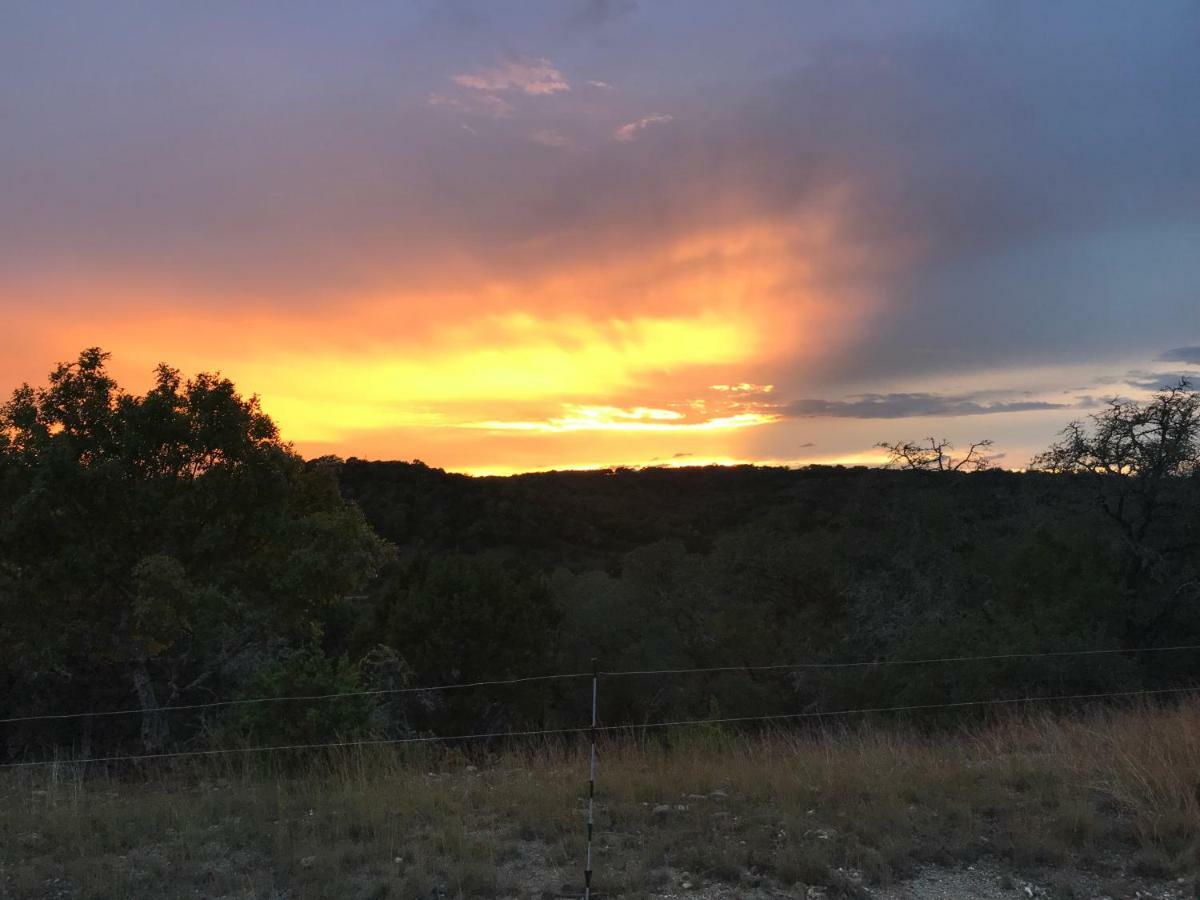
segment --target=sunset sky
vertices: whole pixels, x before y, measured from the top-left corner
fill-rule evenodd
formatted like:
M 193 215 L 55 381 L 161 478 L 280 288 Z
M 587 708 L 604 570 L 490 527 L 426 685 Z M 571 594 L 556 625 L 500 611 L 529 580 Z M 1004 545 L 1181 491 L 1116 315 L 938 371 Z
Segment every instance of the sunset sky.
M 625 464 L 872 462 L 876 441 L 941 436 L 957 442 L 993 438 L 1001 465 L 1017 466 L 1109 395 L 1137 396 L 1188 371 L 1200 377 L 1200 4 L 1193 2 L 731 2 L 600 0 L 537 2 L 3 2 L 0 19 L 0 390 L 43 380 L 53 363 L 100 344 L 127 387 L 143 390 L 160 359 L 189 372 L 217 369 L 260 398 L 301 453 L 403 459 L 474 473 Z

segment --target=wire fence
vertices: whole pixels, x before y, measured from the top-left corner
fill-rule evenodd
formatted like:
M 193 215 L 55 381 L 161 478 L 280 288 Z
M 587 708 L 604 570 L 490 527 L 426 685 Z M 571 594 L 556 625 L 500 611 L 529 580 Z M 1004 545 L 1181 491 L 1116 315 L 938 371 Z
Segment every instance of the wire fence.
M 0 763 L 0 768 L 17 768 L 125 762 L 191 757 L 219 756 L 271 752 L 323 750 L 411 744 L 447 743 L 474 740 L 576 735 L 593 732 L 609 733 L 620 732 L 630 733 L 656 729 L 707 725 L 808 720 L 874 714 L 897 713 L 1064 702 L 1075 702 L 1108 699 L 1192 694 L 1197 690 L 1193 687 L 1172 688 L 1007 698 L 990 698 L 978 700 L 810 711 L 752 716 L 719 717 L 548 729 L 485 732 L 453 735 L 438 735 L 281 745 L 204 749 L 128 755 Z
M 1195 651 L 1200 651 L 1200 644 L 1136 648 L 1105 648 L 905 659 L 881 659 L 728 666 L 635 670 L 602 670 L 596 672 L 557 673 L 468 682 L 304 695 L 272 696 L 230 699 L 153 707 L 129 707 L 124 709 L 41 714 L 0 718 L 0 724 L 186 711 L 280 702 L 311 702 L 360 697 L 429 693 L 485 687 L 493 687 L 542 682 L 590 679 L 597 675 L 607 678 L 642 676 L 662 676 L 713 673 L 745 673 L 814 670 L 829 670 L 1021 660 Z
M 1198 644 L 1134 648 L 1101 648 L 907 659 L 877 659 L 777 664 L 601 671 L 593 660 L 592 672 L 559 673 L 447 684 L 305 695 L 240 698 L 160 707 L 30 715 L 0 719 L 1 724 L 199 710 L 254 704 L 289 702 L 320 702 L 346 698 L 423 693 L 590 679 L 591 716 L 589 725 L 559 728 L 477 732 L 451 735 L 431 735 L 237 747 L 227 747 L 0 763 L 0 770 L 145 762 L 189 758 L 208 758 L 267 753 L 323 751 L 409 745 L 449 744 L 471 741 L 546 738 L 589 735 L 590 741 L 586 813 L 586 850 L 584 860 L 584 900 L 592 897 L 593 862 L 592 847 L 598 734 L 637 734 L 653 730 L 706 726 L 766 724 L 876 715 L 1027 706 L 1031 705 L 1194 695 L 1195 686 L 1151 689 L 1013 697 L 996 697 L 959 701 L 817 710 L 746 716 L 727 716 L 602 725 L 598 721 L 598 687 L 600 678 L 674 676 L 696 674 L 865 669 L 883 667 L 960 664 L 982 662 L 1200 651 Z
M 46 714 L 0 718 L 0 724 L 46 720 L 59 720 L 141 714 L 149 712 L 160 713 L 276 702 L 292 702 L 319 701 L 346 698 L 400 694 L 415 694 L 494 686 L 502 686 L 545 681 L 590 678 L 592 673 L 572 673 L 568 674 L 552 674 L 493 680 L 415 687 L 380 689 L 308 695 L 275 696 L 231 699 L 190 704 L 169 705 L 149 708 L 139 707 L 115 710 Z
M 909 659 L 884 659 L 752 666 L 748 665 L 649 670 L 635 670 L 599 673 L 605 676 L 638 676 L 783 670 L 810 670 L 864 668 L 942 664 L 969 662 L 1041 659 L 1065 657 L 1080 657 L 1125 654 L 1144 654 L 1161 652 L 1200 651 L 1200 644 L 1140 648 L 1114 648 L 995 654 L 970 656 L 955 656 Z

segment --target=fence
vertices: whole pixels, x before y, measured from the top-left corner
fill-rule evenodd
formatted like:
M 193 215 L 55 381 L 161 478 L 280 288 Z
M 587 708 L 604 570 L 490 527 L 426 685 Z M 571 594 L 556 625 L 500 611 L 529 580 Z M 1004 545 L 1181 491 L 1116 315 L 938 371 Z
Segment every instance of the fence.
M 762 715 L 716 717 L 605 725 L 598 721 L 600 679 L 642 676 L 675 676 L 710 673 L 830 670 L 957 664 L 975 662 L 1200 651 L 1200 644 L 1137 648 L 1109 648 L 906 659 L 888 659 L 640 670 L 602 671 L 594 660 L 591 672 L 559 673 L 461 683 L 309 695 L 275 696 L 232 699 L 159 707 L 43 714 L 0 718 L 0 725 L 27 722 L 200 710 L 252 704 L 318 702 L 343 698 L 426 693 L 543 682 L 591 679 L 590 724 L 576 727 L 419 736 L 263 746 L 182 750 L 165 752 L 0 763 L 0 769 L 24 769 L 67 764 L 76 765 L 116 763 L 228 755 L 474 741 L 549 736 L 590 735 L 586 805 L 586 838 L 584 858 L 584 899 L 592 897 L 594 809 L 597 768 L 597 737 L 600 733 L 629 732 L 694 726 L 786 722 L 879 714 L 920 712 L 1167 696 L 1194 693 L 1196 686 L 1135 690 L 1015 697 L 996 697 L 962 701 L 808 711 Z

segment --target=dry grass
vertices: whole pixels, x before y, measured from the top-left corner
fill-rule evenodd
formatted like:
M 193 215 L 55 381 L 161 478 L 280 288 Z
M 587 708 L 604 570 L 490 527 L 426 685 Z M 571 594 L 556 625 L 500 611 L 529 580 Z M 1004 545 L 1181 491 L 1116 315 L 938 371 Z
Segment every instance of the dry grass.
M 1195 878 L 1200 872 L 1200 702 L 1174 707 L 1099 711 L 1067 717 L 1015 717 L 951 733 L 921 734 L 896 723 L 747 737 L 709 730 L 683 730 L 646 740 L 613 738 L 602 747 L 598 784 L 597 879 L 608 895 L 644 896 L 685 870 L 694 881 L 781 885 L 820 884 L 847 897 L 862 892 L 856 883 L 887 884 L 925 864 L 967 862 L 987 856 L 1017 871 L 1070 866 L 1106 875 L 1133 868 L 1147 877 Z M 586 758 L 582 747 L 526 746 L 498 754 L 483 750 L 366 751 L 272 760 L 231 757 L 120 773 L 81 773 L 74 767 L 10 771 L 0 782 L 0 897 L 446 897 L 555 895 L 579 888 Z

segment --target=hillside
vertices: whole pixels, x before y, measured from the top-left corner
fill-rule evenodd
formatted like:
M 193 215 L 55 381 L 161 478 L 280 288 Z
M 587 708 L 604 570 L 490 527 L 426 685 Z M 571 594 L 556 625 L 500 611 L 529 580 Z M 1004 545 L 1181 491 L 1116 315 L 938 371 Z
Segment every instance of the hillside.
M 479 479 L 449 474 L 417 464 L 350 461 L 338 468 L 343 494 L 358 504 L 374 528 L 400 549 L 400 560 L 383 575 L 374 597 L 391 597 L 422 583 L 430 561 L 452 557 L 471 567 L 498 568 L 551 593 L 556 620 L 542 634 L 564 670 L 577 672 L 595 654 L 610 668 L 689 667 L 802 660 L 940 656 L 1181 643 L 1200 637 L 1196 607 L 1171 603 L 1172 593 L 1194 573 L 1198 554 L 1183 539 L 1195 534 L 1195 516 L 1185 508 L 1191 483 L 1175 486 L 1181 509 L 1146 540 L 1185 544 L 1183 552 L 1163 550 L 1153 579 L 1133 583 L 1122 530 L 1103 512 L 1090 478 L 996 471 L 965 474 L 815 467 L 797 470 L 750 467 L 567 472 Z M 1027 690 L 1039 681 L 1080 688 L 1171 678 L 1178 660 L 1129 660 L 1110 665 L 971 671 L 929 688 L 930 695 L 960 697 L 974 679 L 1013 675 L 1012 690 Z M 908 679 L 903 699 L 925 695 L 919 679 Z

